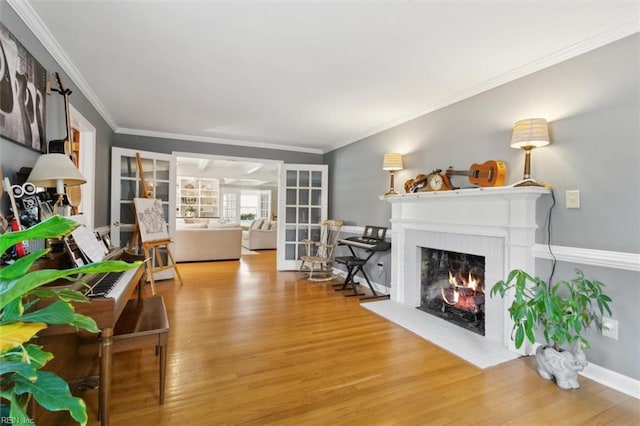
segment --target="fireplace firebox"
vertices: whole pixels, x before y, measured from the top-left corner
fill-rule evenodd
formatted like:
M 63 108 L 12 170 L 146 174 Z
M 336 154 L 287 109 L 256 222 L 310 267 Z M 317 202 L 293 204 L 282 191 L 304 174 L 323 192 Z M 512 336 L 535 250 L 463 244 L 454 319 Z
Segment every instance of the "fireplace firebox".
M 481 256 L 445 250 L 421 247 L 421 265 L 420 270 L 421 292 L 419 309 L 474 332 L 483 336 L 485 335 L 485 257 Z

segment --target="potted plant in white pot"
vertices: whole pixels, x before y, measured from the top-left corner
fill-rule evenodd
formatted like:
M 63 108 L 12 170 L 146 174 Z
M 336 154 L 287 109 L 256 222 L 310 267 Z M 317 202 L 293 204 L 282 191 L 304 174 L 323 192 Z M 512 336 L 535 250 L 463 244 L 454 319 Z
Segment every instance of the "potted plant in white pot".
M 195 214 L 196 210 L 194 206 L 188 206 L 185 210 L 186 216 L 189 217 L 193 217 Z
M 100 331 L 92 318 L 76 313 L 72 303 L 79 303 L 87 300 L 83 294 L 69 288 L 53 289 L 42 286 L 60 279 L 75 281 L 83 274 L 91 274 L 121 271 L 139 267 L 140 262 L 104 261 L 64 270 L 50 269 L 31 270 L 32 264 L 50 250 L 45 249 L 36 251 L 16 260 L 0 269 L 0 409 L 3 418 L 9 418 L 11 423 L 22 424 L 32 423 L 27 408 L 32 400 L 49 411 L 67 410 L 75 421 L 81 424 L 87 424 L 86 406 L 83 400 L 72 395 L 66 382 L 54 373 L 40 370 L 54 356 L 32 341 L 39 331 L 53 324 L 65 324 L 96 333 Z M 16 244 L 24 241 L 59 237 L 67 234 L 77 226 L 77 222 L 58 216 L 54 216 L 26 230 L 0 234 L 0 255 Z M 51 303 L 37 303 L 50 298 Z
M 534 329 L 541 329 L 547 344 L 539 346 L 536 351 L 537 371 L 543 377 L 550 380 L 555 377 L 557 385 L 563 389 L 578 388 L 577 375 L 587 364 L 583 349 L 590 349 L 590 343 L 583 335 L 584 330 L 595 324 L 600 331 L 602 326 L 602 316 L 605 311 L 611 316 L 610 302 L 611 298 L 603 293 L 604 284 L 598 281 L 586 279 L 582 271 L 576 268 L 576 276 L 569 281 L 560 281 L 553 285 L 549 285 L 540 278 L 532 276 L 521 270 L 512 270 L 506 280 L 498 281 L 489 292 L 492 297 L 498 293 L 503 298 L 509 291 L 514 290 L 514 299 L 509 309 L 509 314 L 514 323 L 512 335 L 516 348 L 521 348 L 525 338 L 535 344 Z M 563 344 L 572 345 L 572 350 L 561 350 Z

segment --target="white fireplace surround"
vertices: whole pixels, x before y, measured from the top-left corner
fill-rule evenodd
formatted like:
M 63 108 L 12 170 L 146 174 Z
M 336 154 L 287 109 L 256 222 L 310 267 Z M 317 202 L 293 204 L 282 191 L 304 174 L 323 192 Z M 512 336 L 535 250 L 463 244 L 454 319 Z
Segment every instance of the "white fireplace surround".
M 484 343 L 516 351 L 510 338 L 512 325 L 507 309 L 512 300 L 497 297 L 491 298 L 488 293 L 493 283 L 504 278 L 511 269 L 522 269 L 535 274 L 534 250 L 536 228 L 536 203 L 540 196 L 551 193 L 548 189 L 541 187 L 498 187 L 466 189 L 442 192 L 424 192 L 384 197 L 392 206 L 391 228 L 392 238 L 392 274 L 389 306 L 370 304 L 373 311 L 380 310 L 388 311 L 386 316 L 394 322 L 392 311 L 402 311 L 395 308 L 412 308 L 408 315 L 414 318 L 425 315 L 431 325 L 445 321 L 413 308 L 420 306 L 420 255 L 422 247 L 468 253 L 485 257 L 485 279 L 487 294 L 485 301 L 485 338 L 457 326 L 446 326 L 437 332 L 448 334 L 444 340 L 450 341 L 454 333 L 461 344 L 446 348 L 466 359 L 465 340 L 478 342 L 477 338 L 484 339 Z M 484 366 L 496 363 L 483 361 L 475 364 Z M 431 329 L 441 329 L 440 325 L 434 325 Z

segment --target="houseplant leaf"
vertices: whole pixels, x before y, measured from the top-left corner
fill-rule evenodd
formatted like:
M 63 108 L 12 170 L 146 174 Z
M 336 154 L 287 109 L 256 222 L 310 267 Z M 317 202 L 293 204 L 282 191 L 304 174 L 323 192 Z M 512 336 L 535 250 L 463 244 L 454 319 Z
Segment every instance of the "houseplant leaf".
M 67 302 L 71 302 L 80 303 L 88 302 L 87 297 L 82 293 L 76 290 L 68 288 L 57 289 L 53 290 L 44 288 L 36 288 L 29 293 L 38 298 L 51 298 L 56 297 L 60 300 Z
M 0 325 L 0 353 L 3 353 L 30 340 L 37 332 L 47 327 L 47 325 L 41 322 L 28 323 L 20 322 L 10 324 Z
M 90 332 L 95 333 L 100 332 L 95 322 L 92 318 L 82 315 L 76 313 L 73 307 L 69 302 L 57 301 L 39 310 L 24 314 L 21 319 L 26 322 L 40 322 L 50 324 L 67 324 L 83 328 Z
M 37 372 L 36 368 L 32 365 L 17 361 L 5 362 L 4 361 L 0 363 L 0 376 L 10 373 L 18 374 L 22 376 L 28 380 L 35 380 L 37 377 Z
M 66 382 L 55 374 L 50 372 L 39 371 L 37 374 L 37 380 L 33 382 L 20 378 L 16 379 L 15 391 L 17 395 L 27 394 L 32 394 L 38 404 L 50 411 L 68 410 L 74 420 L 83 425 L 87 423 L 88 417 L 86 411 L 86 406 L 83 400 L 72 395 Z
M 2 234 L 3 236 L 0 240 L 0 253 L 4 253 L 9 248 L 19 242 L 30 240 L 52 238 L 59 237 L 65 235 L 78 226 L 76 222 L 70 219 L 58 215 L 54 215 L 48 219 L 25 230 Z
M 16 260 L 15 262 L 0 269 L 0 280 L 5 279 L 9 280 L 17 278 L 22 276 L 28 273 L 34 262 L 45 254 L 51 250 L 45 249 L 41 250 L 27 254 L 27 255 Z

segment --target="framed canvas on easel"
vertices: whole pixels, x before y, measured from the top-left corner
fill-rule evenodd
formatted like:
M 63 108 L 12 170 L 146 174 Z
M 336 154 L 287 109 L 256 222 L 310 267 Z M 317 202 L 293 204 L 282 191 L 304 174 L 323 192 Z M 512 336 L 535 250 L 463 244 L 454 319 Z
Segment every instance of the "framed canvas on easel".
M 169 269 L 173 269 L 180 284 L 183 285 L 183 281 L 170 248 L 171 241 L 168 231 L 163 212 L 162 204 L 160 200 L 151 198 L 134 198 L 134 202 L 138 232 L 146 260 L 145 263 L 152 290 L 152 294 L 155 295 L 155 286 L 154 273 Z M 167 264 L 164 263 L 160 254 L 159 250 L 165 250 L 167 254 Z M 153 261 L 155 257 L 155 266 Z
M 142 242 L 148 241 L 169 239 L 169 236 L 165 220 L 161 201 L 157 199 L 147 198 L 134 198 L 134 202 L 136 213 L 136 218 L 138 223 L 140 235 Z

